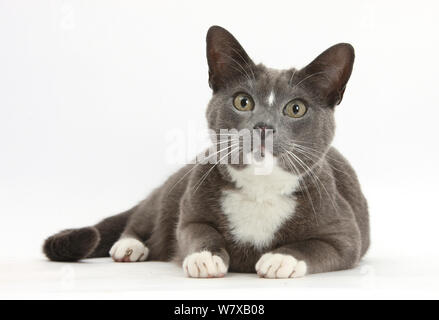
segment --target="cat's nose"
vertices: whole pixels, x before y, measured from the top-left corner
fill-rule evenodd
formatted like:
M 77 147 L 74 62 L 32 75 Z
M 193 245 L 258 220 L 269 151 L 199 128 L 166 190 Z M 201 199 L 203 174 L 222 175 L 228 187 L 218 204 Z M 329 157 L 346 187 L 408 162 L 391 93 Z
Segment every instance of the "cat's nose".
M 258 129 L 263 131 L 265 132 L 267 130 L 272 130 L 272 131 L 274 134 L 276 130 L 275 130 L 274 126 L 273 126 L 269 124 L 267 124 L 263 122 L 258 122 L 254 127 L 254 129 Z

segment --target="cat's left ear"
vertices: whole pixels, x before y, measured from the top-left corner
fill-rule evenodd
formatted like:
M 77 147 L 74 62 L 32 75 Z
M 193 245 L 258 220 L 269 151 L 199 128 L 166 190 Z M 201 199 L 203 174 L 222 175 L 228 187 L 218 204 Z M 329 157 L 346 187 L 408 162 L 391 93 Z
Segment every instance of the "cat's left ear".
M 212 26 L 208 31 L 206 39 L 207 45 L 206 51 L 209 69 L 209 84 L 213 91 L 215 92 L 220 89 L 226 87 L 229 82 L 238 80 L 244 78 L 248 78 L 254 75 L 253 71 L 255 66 L 253 62 L 233 35 L 223 28 L 218 26 Z
M 352 71 L 355 57 L 354 49 L 351 44 L 341 43 L 331 47 L 318 56 L 316 59 L 303 69 L 299 71 L 300 79 L 304 85 L 311 85 L 317 92 L 321 94 L 326 101 L 327 105 L 332 107 L 339 104 L 343 97 L 344 92 Z

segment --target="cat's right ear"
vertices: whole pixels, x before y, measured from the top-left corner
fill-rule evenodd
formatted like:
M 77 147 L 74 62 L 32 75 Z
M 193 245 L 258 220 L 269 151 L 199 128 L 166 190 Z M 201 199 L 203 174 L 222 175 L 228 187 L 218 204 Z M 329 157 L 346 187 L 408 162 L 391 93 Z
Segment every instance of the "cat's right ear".
M 320 92 L 323 97 L 329 106 L 333 107 L 341 102 L 346 86 L 352 72 L 355 57 L 354 48 L 349 43 L 340 43 L 331 47 L 322 53 L 307 66 L 298 72 L 297 79 L 302 79 L 298 82 L 300 83 L 312 85 L 316 89 L 316 92 Z
M 244 77 L 250 77 L 255 66 L 253 62 L 233 35 L 223 28 L 218 26 L 213 26 L 209 28 L 206 39 L 207 45 L 206 51 L 209 69 L 209 85 L 212 89 L 215 92 L 226 86 L 228 82 Z

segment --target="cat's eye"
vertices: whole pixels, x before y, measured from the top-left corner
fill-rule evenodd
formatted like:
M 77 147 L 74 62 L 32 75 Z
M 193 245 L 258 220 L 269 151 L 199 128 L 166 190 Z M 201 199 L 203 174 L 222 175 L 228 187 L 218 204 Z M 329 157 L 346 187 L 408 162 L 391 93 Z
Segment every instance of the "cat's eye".
M 237 94 L 236 94 L 233 100 L 233 104 L 236 109 L 240 111 L 250 111 L 254 109 L 254 102 L 250 95 L 243 93 L 239 93 Z
M 300 100 L 291 100 L 285 107 L 283 113 L 288 116 L 294 118 L 299 118 L 303 117 L 306 113 L 307 112 L 307 108 L 304 102 Z

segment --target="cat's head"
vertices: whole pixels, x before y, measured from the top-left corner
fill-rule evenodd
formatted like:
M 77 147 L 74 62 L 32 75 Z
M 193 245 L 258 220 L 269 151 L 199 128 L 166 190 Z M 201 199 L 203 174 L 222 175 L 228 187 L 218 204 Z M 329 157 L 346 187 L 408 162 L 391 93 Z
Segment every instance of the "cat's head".
M 256 65 L 235 38 L 226 30 L 217 26 L 212 26 L 207 33 L 207 57 L 209 69 L 209 84 L 213 92 L 207 111 L 208 127 L 218 133 L 223 129 L 241 129 L 265 128 L 272 129 L 273 139 L 273 155 L 277 158 L 282 158 L 292 152 L 310 166 L 328 150 L 334 135 L 335 126 L 334 117 L 334 107 L 340 103 L 352 70 L 354 59 L 354 48 L 349 44 L 343 43 L 335 45 L 325 51 L 304 68 L 300 69 L 273 70 L 261 64 Z M 298 165 L 298 171 L 302 171 Z

